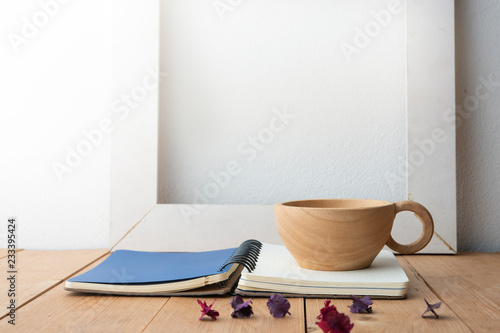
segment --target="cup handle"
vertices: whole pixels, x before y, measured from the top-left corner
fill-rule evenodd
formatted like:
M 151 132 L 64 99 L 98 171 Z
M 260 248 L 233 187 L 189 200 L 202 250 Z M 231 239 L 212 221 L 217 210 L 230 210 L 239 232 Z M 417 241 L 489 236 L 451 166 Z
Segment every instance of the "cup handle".
M 414 212 L 419 219 L 423 225 L 423 230 L 419 238 L 411 244 L 405 245 L 400 244 L 393 239 L 392 234 L 386 244 L 390 248 L 395 251 L 401 254 L 409 254 L 417 252 L 424 248 L 430 241 L 433 235 L 434 231 L 434 225 L 432 217 L 428 210 L 425 207 L 418 203 L 413 201 L 400 201 L 395 204 L 396 214 L 402 211 L 410 211 Z

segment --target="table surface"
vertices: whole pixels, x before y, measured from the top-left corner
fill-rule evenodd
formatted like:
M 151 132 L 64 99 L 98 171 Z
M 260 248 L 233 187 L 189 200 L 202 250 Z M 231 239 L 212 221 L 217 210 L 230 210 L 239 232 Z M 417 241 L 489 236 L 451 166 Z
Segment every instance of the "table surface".
M 31 250 L 18 250 L 16 254 L 17 273 L 15 326 L 9 324 L 10 317 L 7 307 L 10 301 L 8 294 L 10 283 L 5 277 L 0 280 L 0 332 L 229 332 L 322 332 L 314 322 L 325 299 L 291 298 L 291 316 L 275 320 L 268 312 L 265 298 L 253 298 L 254 315 L 246 319 L 234 319 L 230 317 L 229 297 L 220 297 L 213 307 L 221 314 L 216 321 L 198 319 L 201 310 L 195 298 L 165 297 L 124 297 L 70 293 L 63 289 L 65 279 L 94 267 L 110 254 L 107 250 L 38 251 Z M 347 306 L 353 302 L 334 298 L 333 303 L 340 312 L 346 313 L 354 324 L 353 332 L 500 332 L 500 253 L 461 253 L 456 255 L 418 255 L 396 256 L 410 280 L 408 298 L 404 300 L 374 300 L 372 313 L 350 314 Z M 443 302 L 438 310 L 439 318 L 420 316 L 426 308 L 424 298 L 431 303 Z M 7 276 L 7 250 L 0 250 L 0 267 L 4 268 Z M 210 303 L 214 298 L 200 298 Z

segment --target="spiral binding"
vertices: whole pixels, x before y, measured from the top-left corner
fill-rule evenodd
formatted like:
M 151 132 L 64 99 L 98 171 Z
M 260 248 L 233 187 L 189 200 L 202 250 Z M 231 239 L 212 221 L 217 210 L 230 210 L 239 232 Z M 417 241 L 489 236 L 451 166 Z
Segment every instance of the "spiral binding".
M 251 272 L 255 267 L 262 245 L 262 243 L 254 239 L 252 239 L 243 242 L 236 250 L 233 254 L 219 270 L 220 272 L 227 266 L 231 264 L 237 263 L 243 265 L 247 270 Z

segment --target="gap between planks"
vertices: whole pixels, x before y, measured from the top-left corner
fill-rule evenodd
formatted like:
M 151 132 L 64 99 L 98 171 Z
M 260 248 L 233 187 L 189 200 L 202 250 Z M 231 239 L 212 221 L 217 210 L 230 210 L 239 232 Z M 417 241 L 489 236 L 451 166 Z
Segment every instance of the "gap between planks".
M 231 314 L 233 310 L 230 305 L 230 299 L 233 295 L 223 295 L 218 297 L 214 305 L 214 310 L 218 311 L 220 315 L 215 322 L 206 317 L 202 320 L 198 320 L 200 313 L 200 308 L 196 301 L 197 297 L 171 297 L 169 301 L 152 321 L 145 330 L 145 332 L 158 332 L 167 329 L 177 332 L 210 332 L 214 333 L 219 332 L 302 332 L 304 331 L 305 314 L 303 298 L 289 298 L 291 305 L 290 311 L 291 315 L 286 315 L 284 318 L 274 319 L 269 312 L 267 305 L 268 297 L 258 297 L 252 298 L 252 306 L 254 314 L 250 318 L 240 319 L 231 318 Z M 199 299 L 209 304 L 214 301 L 214 297 L 203 296 Z M 244 297 L 245 301 L 249 300 L 249 297 Z
M 68 274 L 64 275 L 62 279 L 60 278 L 53 281 L 60 280 L 38 292 L 33 296 L 25 300 L 21 303 L 16 306 L 16 311 L 21 308 L 30 303 L 51 290 L 56 287 L 62 283 L 71 276 L 80 272 L 88 267 L 105 256 L 110 252 L 105 252 L 101 255 L 80 267 Z M 9 313 L 8 312 L 4 313 L 0 313 L 0 320 L 1 320 L 7 317 Z M 27 256 L 30 251 L 24 251 Z M 16 253 L 21 251 L 20 250 L 16 250 Z M 21 287 L 18 284 L 17 288 Z M 6 257 L 0 258 L 0 259 L 1 260 Z
M 149 326 L 154 320 L 162 310 L 168 302 L 170 299 L 170 297 L 168 297 L 165 301 L 163 305 L 162 305 L 151 319 L 141 331 L 141 333 L 147 330 Z
M 415 256 L 407 257 L 406 261 L 410 263 L 436 294 L 451 307 L 461 320 L 477 332 L 486 332 L 497 331 L 500 324 L 500 281 L 498 277 L 500 273 L 500 253 L 461 253 L 451 257 L 439 255 Z
M 435 303 L 437 296 L 432 290 L 428 288 L 423 278 L 418 274 L 415 268 L 400 256 L 397 256 L 398 260 L 405 271 L 410 281 L 408 293 L 408 298 L 403 300 L 374 300 L 373 309 L 373 313 L 368 313 L 354 314 L 350 313 L 348 306 L 353 302 L 349 299 L 332 299 L 332 304 L 336 306 L 339 312 L 343 313 L 349 316 L 352 323 L 354 323 L 354 331 L 367 332 L 471 332 L 471 330 L 455 312 L 446 304 L 439 309 L 440 318 L 436 321 L 433 317 L 427 318 L 421 318 L 421 315 L 424 311 L 426 307 L 424 300 L 425 297 L 430 303 Z M 324 304 L 326 297 L 321 299 L 306 299 L 306 331 L 309 333 L 317 333 L 322 332 L 316 324 L 316 318 Z
M 54 332 L 64 331 L 77 332 L 101 332 L 105 331 L 140 332 L 151 321 L 151 317 L 157 313 L 157 309 L 162 307 L 166 302 L 165 298 L 157 297 L 133 297 L 91 294 L 77 294 L 66 291 L 63 284 L 60 283 L 51 290 L 45 293 L 34 302 L 27 304 L 21 311 L 21 318 L 25 318 L 15 327 L 23 331 Z M 87 267 L 83 267 L 74 274 L 78 274 L 83 269 L 91 269 L 101 263 L 109 254 L 109 252 Z M 5 319 L 0 321 L 0 331 L 11 328 Z
M 448 302 L 442 297 L 441 296 L 438 291 L 433 288 L 425 279 L 405 257 L 406 256 L 401 256 L 401 259 L 405 261 L 408 266 L 408 267 L 417 278 L 424 282 L 428 289 L 433 292 L 435 296 L 453 312 L 457 318 L 461 318 L 458 313 L 456 313 L 452 306 L 452 304 L 448 304 Z M 469 330 L 473 331 L 469 324 L 462 320 L 462 321 L 469 329 Z
M 2 259 L 6 257 L 7 257 L 8 251 L 8 249 L 0 249 L 0 259 Z M 18 253 L 24 250 L 22 249 L 15 249 L 16 253 Z

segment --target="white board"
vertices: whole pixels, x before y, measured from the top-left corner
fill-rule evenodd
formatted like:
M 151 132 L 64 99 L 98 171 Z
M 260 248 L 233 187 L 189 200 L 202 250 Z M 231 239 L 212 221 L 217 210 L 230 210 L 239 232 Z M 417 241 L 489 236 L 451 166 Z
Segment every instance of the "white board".
M 396 201 L 410 199 L 424 204 L 434 215 L 436 234 L 423 253 L 455 253 L 456 247 L 454 93 L 454 30 L 453 1 L 434 2 L 425 0 L 404 3 L 378 1 L 338 2 L 338 13 L 326 2 L 295 1 L 291 7 L 281 0 L 271 6 L 263 1 L 233 5 L 234 10 L 222 12 L 199 1 L 142 2 L 130 0 L 116 3 L 114 74 L 116 95 L 129 91 L 135 98 L 123 120 L 112 135 L 111 242 L 117 248 L 168 250 L 199 250 L 239 244 L 241 240 L 252 237 L 279 244 L 271 203 L 308 197 L 362 197 Z M 394 238 L 404 243 L 413 241 L 419 232 L 419 223 L 408 214 L 397 218 Z M 345 52 L 347 45 L 360 46 L 358 28 L 372 34 L 368 45 L 349 55 Z M 255 149 L 256 156 L 237 147 L 251 148 L 249 138 L 260 135 L 268 144 L 262 149 Z M 141 89 L 152 74 L 161 85 L 152 89 L 146 87 L 147 97 L 142 98 Z M 339 22 L 343 18 L 351 24 L 335 30 L 331 21 Z M 383 27 L 383 11 L 391 14 L 390 22 Z M 216 174 L 233 175 L 229 185 Z M 279 114 L 292 114 L 277 126 Z M 265 30 L 270 23 L 276 24 L 276 31 Z M 251 66 L 252 59 L 258 59 L 259 66 Z M 301 70 L 301 63 L 309 64 Z

